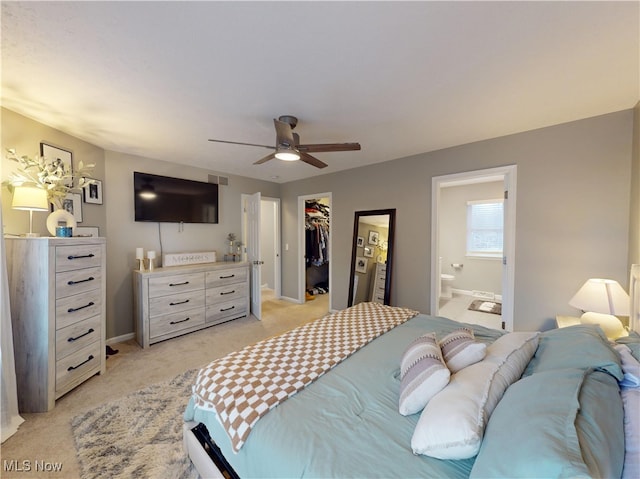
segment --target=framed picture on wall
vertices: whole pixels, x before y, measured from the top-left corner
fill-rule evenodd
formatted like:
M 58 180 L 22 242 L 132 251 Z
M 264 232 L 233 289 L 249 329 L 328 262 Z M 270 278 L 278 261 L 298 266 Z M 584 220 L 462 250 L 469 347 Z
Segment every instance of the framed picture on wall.
M 359 273 L 366 273 L 367 271 L 368 259 L 364 257 L 360 256 L 357 256 L 356 258 L 355 271 Z
M 73 215 L 77 223 L 83 222 L 82 215 L 82 204 L 81 195 L 78 193 L 68 193 L 65 198 L 62 199 L 62 209 L 67 211 Z M 55 206 L 51 205 L 51 211 L 54 212 L 54 207 Z
M 373 245 L 377 245 L 378 244 L 379 236 L 379 232 L 371 230 L 370 229 L 369 234 L 368 243 Z
M 363 253 L 365 257 L 373 257 L 373 248 L 369 246 L 365 246 L 364 249 L 364 253 Z
M 364 245 L 364 237 L 357 236 L 357 247 L 363 247 Z
M 103 204 L 102 185 L 102 180 L 95 180 L 92 183 L 83 187 L 83 194 L 85 203 L 94 204 Z
M 62 163 L 66 172 L 70 174 L 73 172 L 72 156 L 72 152 L 67 150 L 44 143 L 40 143 L 40 153 L 48 162 L 52 162 L 54 164 Z

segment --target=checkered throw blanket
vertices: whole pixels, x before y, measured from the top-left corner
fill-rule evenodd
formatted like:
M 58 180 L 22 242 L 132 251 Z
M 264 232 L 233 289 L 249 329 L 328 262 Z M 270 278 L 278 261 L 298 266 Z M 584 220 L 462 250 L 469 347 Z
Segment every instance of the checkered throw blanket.
M 214 411 L 230 438 L 235 453 L 240 450 L 256 421 L 271 409 L 305 387 L 372 340 L 418 314 L 417 311 L 371 303 L 360 304 L 332 314 L 278 336 L 262 341 L 214 361 L 199 371 L 193 391 L 196 407 Z

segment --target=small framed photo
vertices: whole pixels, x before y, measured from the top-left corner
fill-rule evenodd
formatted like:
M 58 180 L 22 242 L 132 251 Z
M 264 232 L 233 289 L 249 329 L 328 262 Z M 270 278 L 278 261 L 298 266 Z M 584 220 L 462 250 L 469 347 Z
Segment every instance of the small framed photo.
M 57 165 L 57 164 L 62 163 L 66 172 L 70 174 L 73 172 L 72 152 L 67 150 L 44 143 L 40 143 L 40 153 L 47 161 Z
M 74 228 L 73 234 L 74 232 L 74 237 L 99 237 L 99 228 L 97 227 L 78 227 Z
M 364 249 L 364 253 L 363 253 L 365 257 L 373 257 L 373 248 L 369 246 L 365 246 Z
M 95 181 L 83 187 L 84 202 L 90 204 L 98 204 L 103 205 L 102 180 L 93 180 Z
M 368 243 L 373 245 L 377 245 L 378 244 L 379 236 L 379 232 L 371 230 L 369 232 Z
M 80 193 L 68 193 L 62 201 L 62 209 L 67 211 L 73 215 L 77 223 L 82 222 L 82 201 Z M 54 211 L 53 205 L 51 205 L 51 210 Z
M 355 271 L 359 273 L 365 273 L 367 272 L 368 260 L 367 258 L 359 256 L 356 257 Z
M 357 247 L 363 247 L 364 245 L 364 237 L 357 236 Z

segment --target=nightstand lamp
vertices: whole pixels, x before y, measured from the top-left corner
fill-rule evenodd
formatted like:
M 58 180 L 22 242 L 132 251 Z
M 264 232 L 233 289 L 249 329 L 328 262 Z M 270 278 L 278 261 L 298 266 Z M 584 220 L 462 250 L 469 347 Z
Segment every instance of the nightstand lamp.
M 40 235 L 32 232 L 32 225 L 33 211 L 48 211 L 49 207 L 47 196 L 47 192 L 42 188 L 31 186 L 16 186 L 13 193 L 12 208 L 18 210 L 29 210 L 29 233 L 25 235 L 28 237 L 36 237 Z
M 584 324 L 599 324 L 609 339 L 616 339 L 624 336 L 628 336 L 628 332 L 624 327 L 622 323 L 616 316 L 628 316 L 630 312 L 630 298 L 618 282 L 608 279 L 591 278 L 585 283 L 568 303 L 568 304 L 585 312 L 579 320 Z

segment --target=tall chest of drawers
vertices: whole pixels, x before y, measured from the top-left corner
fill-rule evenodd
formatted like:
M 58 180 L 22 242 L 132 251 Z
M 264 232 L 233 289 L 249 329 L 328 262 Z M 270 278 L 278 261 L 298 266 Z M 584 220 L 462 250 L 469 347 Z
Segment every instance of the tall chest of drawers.
M 249 315 L 249 269 L 247 263 L 219 262 L 215 263 L 158 268 L 153 271 L 134 271 L 134 290 L 136 334 L 137 343 L 146 348 L 155 343 L 217 324 Z
M 386 273 L 387 267 L 386 263 L 376 263 L 374 282 L 372 290 L 372 294 L 371 301 L 377 303 L 384 304 L 385 295 L 386 277 Z
M 7 263 L 19 407 L 20 412 L 45 412 L 53 408 L 57 399 L 94 375 L 105 372 L 106 247 L 105 238 L 43 238 L 6 238 Z

